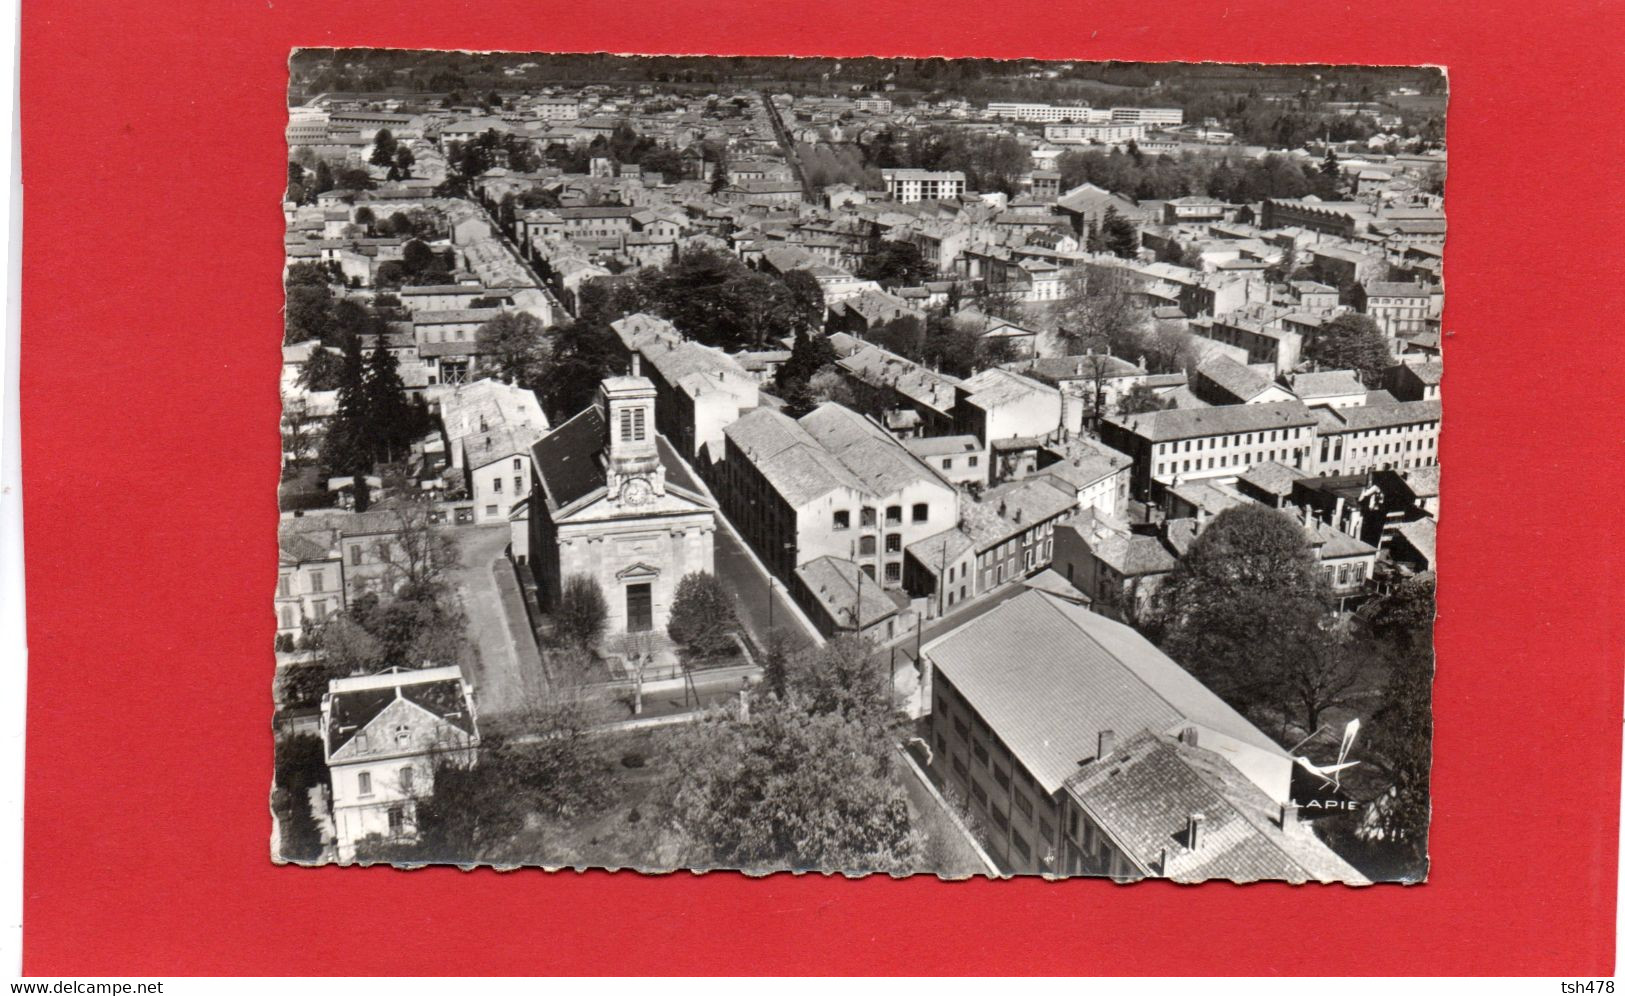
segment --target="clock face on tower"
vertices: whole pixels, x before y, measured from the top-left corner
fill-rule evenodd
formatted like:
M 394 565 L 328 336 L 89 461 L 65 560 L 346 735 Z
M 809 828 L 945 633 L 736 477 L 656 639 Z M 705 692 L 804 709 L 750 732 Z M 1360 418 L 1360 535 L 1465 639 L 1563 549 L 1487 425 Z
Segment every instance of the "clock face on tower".
M 623 503 L 634 506 L 642 505 L 649 500 L 652 495 L 652 490 L 648 482 L 642 478 L 632 478 L 621 485 L 620 498 Z

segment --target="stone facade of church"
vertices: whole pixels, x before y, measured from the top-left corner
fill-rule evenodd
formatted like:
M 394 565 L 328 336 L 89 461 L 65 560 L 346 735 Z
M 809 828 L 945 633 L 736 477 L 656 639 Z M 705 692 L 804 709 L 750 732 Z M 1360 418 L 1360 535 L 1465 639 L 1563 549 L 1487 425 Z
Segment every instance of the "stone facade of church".
M 564 585 L 577 574 L 597 581 L 608 605 L 607 642 L 627 632 L 665 631 L 678 582 L 688 573 L 714 571 L 715 511 L 706 494 L 666 440 L 655 432 L 655 388 L 648 379 L 633 376 L 607 378 L 601 385 L 597 403 L 549 433 L 532 447 L 533 485 L 530 499 L 529 560 L 545 607 L 555 608 Z

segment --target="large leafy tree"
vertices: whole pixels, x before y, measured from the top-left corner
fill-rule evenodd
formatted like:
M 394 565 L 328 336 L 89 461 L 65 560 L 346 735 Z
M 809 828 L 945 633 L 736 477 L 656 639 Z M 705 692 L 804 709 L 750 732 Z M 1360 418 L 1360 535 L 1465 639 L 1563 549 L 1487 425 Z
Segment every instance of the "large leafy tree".
M 1303 668 L 1323 669 L 1330 651 L 1322 628 L 1328 609 L 1328 593 L 1303 529 L 1292 517 L 1259 504 L 1225 509 L 1205 528 L 1157 592 L 1163 649 L 1228 702 L 1260 719 L 1281 708 L 1289 679 Z M 1333 703 L 1323 700 L 1317 704 L 1322 709 Z
M 815 714 L 770 697 L 755 705 L 748 720 L 717 716 L 689 730 L 676 749 L 682 778 L 674 795 L 673 818 L 684 837 L 689 867 L 716 867 L 907 873 L 918 869 L 922 854 L 922 836 L 911 828 L 906 798 L 900 785 L 890 779 L 885 744 L 878 744 L 863 726 L 832 712 Z
M 811 273 L 802 269 L 794 269 L 782 275 L 781 281 L 789 292 L 795 309 L 795 326 L 798 333 L 822 329 L 825 315 L 825 297 L 822 287 Z
M 1386 339 L 1377 323 L 1367 315 L 1346 312 L 1319 327 L 1308 339 L 1304 347 L 1304 357 L 1328 369 L 1353 369 L 1366 387 L 1375 387 L 1380 383 L 1383 372 L 1393 363 Z
M 485 371 L 506 383 L 534 390 L 545 382 L 551 351 L 551 344 L 542 321 L 528 312 L 505 312 L 481 325 L 475 337 Z
M 1425 842 L 1431 814 L 1429 784 L 1432 748 L 1433 623 L 1435 607 L 1435 582 L 1431 573 L 1407 580 L 1377 605 L 1367 625 L 1377 653 L 1388 663 L 1389 673 L 1370 727 L 1370 744 L 1376 763 L 1389 780 L 1389 787 L 1367 810 L 1358 834 L 1378 842 L 1410 866 L 1425 867 Z
M 605 376 L 622 369 L 624 348 L 616 334 L 605 324 L 583 320 L 578 320 L 556 328 L 554 347 L 545 380 L 539 391 L 548 416 L 556 425 L 579 413 L 591 404 L 598 385 Z
M 572 576 L 565 581 L 554 611 L 554 616 L 557 633 L 566 643 L 581 649 L 591 648 L 601 638 L 607 625 L 608 609 L 603 591 L 595 580 L 588 576 L 579 574 Z
M 881 240 L 864 257 L 857 274 L 861 278 L 874 280 L 885 287 L 916 286 L 930 276 L 930 268 L 925 262 L 918 247 L 912 243 Z
M 731 599 L 713 574 L 695 571 L 680 579 L 672 605 L 667 634 L 680 646 L 685 657 L 692 660 L 701 660 L 719 655 L 733 648 L 730 632 L 735 628 L 735 615 Z

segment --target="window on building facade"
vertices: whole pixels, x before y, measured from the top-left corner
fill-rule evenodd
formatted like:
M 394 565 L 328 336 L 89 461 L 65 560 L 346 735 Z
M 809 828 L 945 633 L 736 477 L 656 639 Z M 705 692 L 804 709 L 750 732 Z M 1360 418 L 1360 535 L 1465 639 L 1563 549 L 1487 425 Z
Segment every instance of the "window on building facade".
M 485 506 L 486 514 L 489 516 L 494 516 L 498 514 L 498 506 L 494 504 Z
M 967 456 L 967 465 L 972 468 L 978 467 L 979 463 L 979 457 L 975 455 Z
M 1024 860 L 1030 860 L 1031 855 L 1028 843 L 1020 834 L 1012 832 L 1010 840 L 1012 847 L 1021 857 Z
M 412 793 L 414 786 L 415 772 L 413 767 L 409 765 L 401 768 L 399 777 L 401 790 L 405 793 Z
M 361 545 L 357 544 L 350 547 L 351 561 L 352 566 L 359 565 L 363 563 L 363 553 Z
M 885 548 L 888 553 L 897 553 L 902 551 L 902 535 L 897 533 L 887 534 L 885 541 Z
M 358 774 L 357 779 L 358 794 L 362 796 L 372 795 L 372 782 L 370 772 L 363 771 Z
M 850 512 L 846 510 L 838 510 L 833 513 L 833 529 L 838 530 L 844 530 L 850 528 Z
M 860 537 L 859 542 L 859 551 L 860 555 L 871 556 L 876 552 L 876 541 L 874 536 L 865 535 Z
M 923 523 L 928 521 L 929 511 L 929 506 L 925 503 L 915 503 L 912 508 L 912 520 L 916 523 Z
M 513 458 L 513 470 L 522 470 L 522 463 L 521 458 Z
M 404 809 L 399 806 L 392 806 L 388 811 L 387 817 L 389 833 L 393 835 L 404 832 L 406 823 Z
M 885 580 L 889 583 L 900 583 L 901 565 L 897 563 L 887 563 L 884 570 Z
M 1029 799 L 1022 793 L 1018 791 L 1014 793 L 1012 797 L 1016 809 L 1027 819 L 1031 820 L 1033 815 L 1032 805 Z
M 278 583 L 278 593 L 280 597 L 288 597 L 292 595 L 291 586 L 291 575 L 280 575 Z
M 280 619 L 282 628 L 292 628 L 295 624 L 295 619 L 293 611 L 291 607 L 285 605 L 280 608 Z

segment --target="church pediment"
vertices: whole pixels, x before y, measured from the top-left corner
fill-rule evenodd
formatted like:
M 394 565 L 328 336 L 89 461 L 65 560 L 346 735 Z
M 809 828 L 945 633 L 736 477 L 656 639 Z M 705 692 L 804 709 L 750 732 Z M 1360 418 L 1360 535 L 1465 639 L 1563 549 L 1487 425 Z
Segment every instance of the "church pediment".
M 628 580 L 651 579 L 658 577 L 660 573 L 659 568 L 643 562 L 637 562 L 622 569 L 615 574 L 617 580 L 624 581 Z

